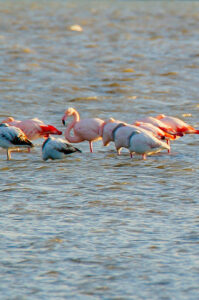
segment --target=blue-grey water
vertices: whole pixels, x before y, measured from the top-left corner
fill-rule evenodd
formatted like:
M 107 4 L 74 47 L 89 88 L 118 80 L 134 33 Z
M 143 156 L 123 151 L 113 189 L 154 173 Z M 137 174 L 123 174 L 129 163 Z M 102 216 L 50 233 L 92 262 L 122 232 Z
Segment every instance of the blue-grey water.
M 35 147 L 31 152 L 13 153 L 11 161 L 6 161 L 6 151 L 0 148 L 0 299 L 30 300 L 35 299 L 134 299 L 195 300 L 199 298 L 199 135 L 188 135 L 172 143 L 172 150 L 170 155 L 165 152 L 148 157 L 146 162 L 136 155 L 132 160 L 124 149 L 118 157 L 113 144 L 104 148 L 101 141 L 94 143 L 94 154 L 90 153 L 88 143 L 75 144 L 82 150 L 82 154 L 72 155 L 63 160 L 42 162 L 41 153 L 42 139 L 35 141 Z M 0 119 L 10 116 L 20 119 L 37 117 L 63 131 L 61 119 L 67 107 L 76 107 L 82 118 L 97 117 L 104 119 L 111 117 L 132 123 L 138 118 L 161 113 L 178 117 L 199 129 L 199 2 L 186 1 L 50 1 L 22 1 L 0 0 Z

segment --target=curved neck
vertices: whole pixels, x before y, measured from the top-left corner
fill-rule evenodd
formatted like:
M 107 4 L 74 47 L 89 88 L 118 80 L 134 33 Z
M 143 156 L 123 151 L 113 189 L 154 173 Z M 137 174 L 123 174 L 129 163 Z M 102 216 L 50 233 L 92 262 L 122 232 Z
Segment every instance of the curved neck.
M 112 134 L 112 138 L 114 142 L 115 139 L 115 135 L 117 130 L 121 127 L 126 126 L 124 123 L 120 123 L 113 129 Z
M 67 128 L 66 129 L 64 134 L 66 139 L 70 142 L 73 143 L 77 143 L 82 141 L 82 138 L 77 135 L 71 136 L 70 133 L 71 131 L 74 127 L 77 122 L 79 122 L 80 118 L 79 113 L 76 111 L 74 111 L 72 115 L 73 115 L 74 118 L 72 122 L 68 124 Z
M 79 122 L 80 118 L 80 115 L 79 114 L 75 109 L 72 114 L 73 117 L 75 122 Z
M 103 122 L 99 129 L 99 136 L 103 137 L 104 127 L 107 123 L 105 122 Z
M 109 133 L 110 137 L 110 141 L 114 141 L 114 138 L 115 132 L 117 129 L 117 128 L 122 126 L 123 125 L 119 125 L 122 123 L 118 123 L 114 122 L 109 124 L 113 125 L 111 127 L 111 129 Z

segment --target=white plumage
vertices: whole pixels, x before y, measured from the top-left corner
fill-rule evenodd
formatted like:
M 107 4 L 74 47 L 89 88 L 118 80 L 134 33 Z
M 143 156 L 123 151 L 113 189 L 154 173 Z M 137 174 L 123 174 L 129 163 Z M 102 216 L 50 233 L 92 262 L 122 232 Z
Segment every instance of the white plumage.
M 149 154 L 157 153 L 158 152 L 165 149 L 170 150 L 170 146 L 164 142 L 158 139 L 154 136 L 152 134 L 148 134 L 143 132 L 135 131 L 129 137 L 129 144 L 128 148 L 131 154 L 133 153 L 142 154 L 143 159 L 146 159 L 146 155 Z
M 62 159 L 66 157 L 66 155 L 76 152 L 81 152 L 79 149 L 73 146 L 65 140 L 60 138 L 57 139 L 53 137 L 48 137 L 50 138 L 46 139 L 42 146 L 42 156 L 43 160 L 46 160 L 50 159 L 54 160 L 55 159 Z
M 114 138 L 115 146 L 117 150 L 118 154 L 119 153 L 121 148 L 127 148 L 132 156 L 132 153 L 142 154 L 143 158 L 145 159 L 147 154 L 150 154 L 161 151 L 162 149 L 166 149 L 169 150 L 170 146 L 158 139 L 153 135 L 145 130 L 138 127 L 136 131 L 135 128 L 137 126 L 127 125 L 117 129 L 119 130 L 115 132 Z
M 0 125 L 0 147 L 7 149 L 7 160 L 10 160 L 11 158 L 11 149 L 22 148 L 30 148 L 34 146 L 30 140 L 28 140 L 26 136 L 21 129 L 17 128 L 13 126 L 9 126 L 5 123 L 1 124 Z

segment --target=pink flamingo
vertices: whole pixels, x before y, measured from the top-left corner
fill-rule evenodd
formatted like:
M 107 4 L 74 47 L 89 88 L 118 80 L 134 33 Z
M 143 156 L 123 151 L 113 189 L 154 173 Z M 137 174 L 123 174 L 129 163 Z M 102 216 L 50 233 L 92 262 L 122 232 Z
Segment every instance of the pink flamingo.
M 103 122 L 101 126 L 100 125 L 99 133 L 102 138 L 103 144 L 104 146 L 108 146 L 111 141 L 115 142 L 114 141 L 114 135 L 116 130 L 120 127 L 125 125 L 127 124 L 121 121 L 117 120 L 116 120 L 112 118 L 109 119 Z
M 110 141 L 114 141 L 115 145 L 118 154 L 119 156 L 121 148 L 127 148 L 130 153 L 131 158 L 133 153 L 142 154 L 143 159 L 146 159 L 146 155 L 158 152 L 164 149 L 170 150 L 170 146 L 155 137 L 153 134 L 146 130 L 138 127 L 134 125 L 130 125 L 114 119 L 110 117 L 110 119 L 102 124 L 100 130 L 100 134 L 101 134 L 104 146 L 108 145 Z
M 162 114 L 155 117 L 157 118 L 155 119 L 159 120 L 167 126 L 170 126 L 175 132 L 183 134 L 199 134 L 199 130 L 196 129 L 190 125 L 186 123 L 180 119 L 175 117 L 167 116 L 166 116 Z
M 133 124 L 137 126 L 139 126 L 137 127 L 142 128 L 150 132 L 156 137 L 162 140 L 174 140 L 176 139 L 176 135 L 174 134 L 170 134 L 162 130 L 158 127 L 153 125 L 154 124 L 149 123 L 139 122 L 138 121 Z
M 155 126 L 159 128 L 165 132 L 171 134 L 176 134 L 176 131 L 169 125 L 167 125 L 160 120 L 156 119 L 158 118 L 150 117 L 151 116 L 147 117 L 146 117 L 136 121 L 140 122 L 149 123 L 154 125 Z
M 100 134 L 102 137 L 103 145 L 106 146 L 112 141 L 115 142 L 115 146 L 117 151 L 117 154 L 120 155 L 121 148 L 129 148 L 129 141 L 128 137 L 133 133 L 131 132 L 142 132 L 146 134 L 147 135 L 152 135 L 150 132 L 142 128 L 136 127 L 138 126 L 128 124 L 121 121 L 110 118 L 110 119 L 104 122 L 101 126 L 100 130 Z
M 129 125 L 127 124 L 124 126 L 122 126 L 115 131 L 114 138 L 115 146 L 118 153 L 119 154 L 121 148 L 125 148 L 129 150 L 131 158 L 132 156 L 133 151 L 134 152 L 138 154 L 142 154 L 143 159 L 146 159 L 146 154 L 150 154 L 158 152 L 162 150 L 162 149 L 166 149 L 169 150 L 170 146 L 158 139 L 151 133 L 148 131 L 133 125 Z
M 21 129 L 24 132 L 28 139 L 33 140 L 43 137 L 45 138 L 49 137 L 50 134 L 59 135 L 60 135 L 63 133 L 54 127 L 55 126 L 45 124 L 44 122 L 36 118 L 32 119 L 28 119 L 20 121 L 21 120 L 15 120 L 14 118 L 10 117 L 9 117 L 1 122 L 2 123 L 6 123 L 10 126 L 14 126 Z
M 104 123 L 104 121 L 98 118 L 91 118 L 81 119 L 80 121 L 80 116 L 78 112 L 73 108 L 68 108 L 65 112 L 64 116 L 62 118 L 62 122 L 65 126 L 65 121 L 69 116 L 73 116 L 73 120 L 67 127 L 64 134 L 66 139 L 70 142 L 73 143 L 79 143 L 85 141 L 85 140 L 89 142 L 90 150 L 90 152 L 93 152 L 93 149 L 92 142 L 95 141 L 102 139 L 99 133 L 100 126 Z M 70 133 L 73 128 L 74 136 L 71 136 Z

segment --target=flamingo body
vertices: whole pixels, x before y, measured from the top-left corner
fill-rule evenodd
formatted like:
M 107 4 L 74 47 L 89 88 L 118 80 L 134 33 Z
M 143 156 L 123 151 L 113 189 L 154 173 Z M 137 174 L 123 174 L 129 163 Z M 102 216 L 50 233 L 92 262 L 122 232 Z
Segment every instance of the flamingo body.
M 141 133 L 142 132 L 146 134 L 147 135 L 151 135 L 151 133 L 146 130 L 142 128 L 137 127 L 137 126 L 124 123 L 118 120 L 113 120 L 115 119 L 111 118 L 108 121 L 104 122 L 104 123 L 101 127 L 101 133 L 104 146 L 107 146 L 112 140 L 115 144 L 115 147 L 117 151 L 118 154 L 120 154 L 121 148 L 125 148 L 129 149 L 129 137 L 133 132 L 137 132 Z
M 126 124 L 127 125 L 120 128 L 115 132 L 114 141 L 116 149 L 118 154 L 120 154 L 120 152 L 121 148 L 125 148 L 129 149 L 129 136 L 135 132 L 141 133 L 141 132 L 146 134 L 152 136 L 152 134 L 144 129 L 138 127 L 134 125 Z M 131 153 L 130 150 L 129 152 Z
M 33 146 L 32 142 L 28 139 L 22 130 L 16 127 L 12 126 L 7 126 L 9 125 L 5 123 L 1 123 L 3 124 L 0 124 L 0 147 L 7 149 L 7 160 L 10 160 L 11 158 L 10 149 L 13 148 L 29 148 L 33 147 Z
M 78 148 L 74 147 L 65 140 L 63 139 L 56 139 L 53 137 L 49 137 L 49 138 L 45 140 L 42 146 L 42 157 L 45 161 L 49 159 L 55 160 L 56 159 L 62 159 L 66 157 L 66 155 L 77 152 L 81 152 Z
M 118 125 L 123 123 L 122 121 L 116 120 L 112 118 L 110 118 L 110 119 L 106 121 L 101 125 L 99 133 L 102 138 L 103 144 L 104 146 L 108 146 L 111 141 L 114 141 L 113 132 L 116 128 Z
M 90 152 L 93 152 L 92 142 L 95 141 L 102 139 L 101 138 L 99 134 L 99 130 L 104 121 L 98 118 L 92 118 L 80 119 L 79 113 L 73 108 L 68 108 L 65 112 L 64 116 L 62 117 L 62 121 L 65 126 L 65 121 L 69 116 L 73 116 L 73 120 L 67 127 L 64 134 L 66 139 L 70 142 L 73 143 L 79 143 L 85 141 L 85 140 L 89 142 L 90 148 Z M 70 133 L 73 128 L 74 135 L 72 137 Z
M 8 124 L 10 126 L 14 126 L 19 128 L 24 132 L 28 139 L 35 140 L 39 138 L 44 137 L 45 138 L 49 136 L 49 134 L 61 135 L 63 133 L 54 127 L 55 126 L 45 124 L 45 123 L 37 118 L 32 119 L 28 119 L 21 121 L 13 119 L 15 118 L 9 117 L 2 122 L 4 122 Z
M 134 125 L 139 126 L 137 127 L 142 128 L 150 132 L 156 137 L 162 140 L 172 140 L 176 139 L 176 136 L 174 134 L 170 134 L 164 131 L 158 127 L 150 123 L 139 122 L 135 122 Z
M 133 153 L 140 154 L 142 155 L 143 159 L 146 159 L 146 155 L 153 154 L 158 152 L 164 149 L 169 150 L 170 150 L 170 146 L 164 142 L 158 139 L 154 136 L 150 134 L 147 134 L 143 132 L 135 131 L 128 137 L 129 141 L 129 145 L 128 148 L 131 154 Z
M 162 115 L 159 115 L 155 117 L 157 118 L 155 119 L 159 120 L 167 126 L 169 126 L 175 131 L 179 133 L 186 134 L 199 134 L 199 130 L 196 129 L 190 125 L 181 120 L 181 119 L 174 117 Z
M 174 134 L 176 133 L 174 129 L 169 125 L 167 125 L 160 120 L 156 119 L 158 118 L 150 117 L 151 116 L 147 117 L 146 117 L 139 120 L 137 121 L 140 122 L 149 123 L 159 128 L 165 132 L 169 133 L 170 134 Z

